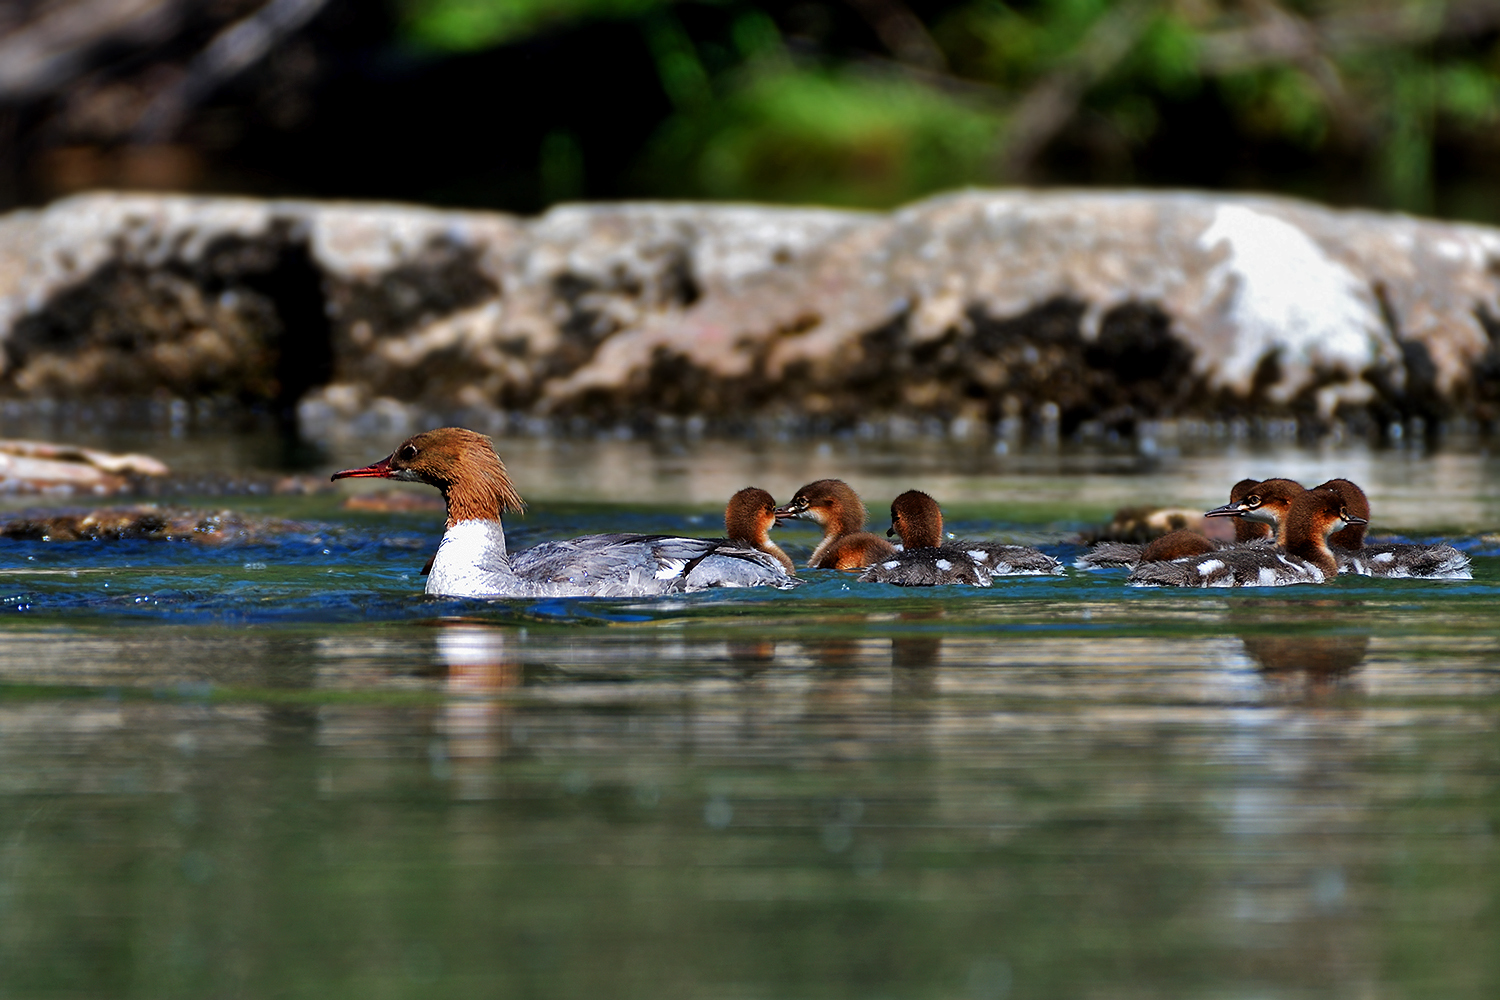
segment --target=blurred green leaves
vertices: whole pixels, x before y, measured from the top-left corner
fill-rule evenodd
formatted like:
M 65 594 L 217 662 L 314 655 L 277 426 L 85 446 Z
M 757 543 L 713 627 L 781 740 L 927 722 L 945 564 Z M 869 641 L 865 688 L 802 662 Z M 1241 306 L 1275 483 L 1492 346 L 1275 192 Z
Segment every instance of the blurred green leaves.
M 611 21 L 645 41 L 672 112 L 645 145 L 629 186 L 642 194 L 886 207 L 956 185 L 1045 181 L 1058 148 L 1086 157 L 1105 134 L 1110 152 L 1105 168 L 1071 172 L 1114 183 L 1157 182 L 1136 170 L 1165 135 L 1203 164 L 1202 176 L 1239 177 L 1231 157 L 1261 150 L 1271 164 L 1297 160 L 1307 170 L 1350 176 L 1343 198 L 1421 211 L 1435 208 L 1437 146 L 1494 151 L 1493 130 L 1500 117 L 1500 18 L 1430 0 L 956 0 L 935 12 L 903 0 L 682 0 L 392 0 L 413 43 L 459 51 L 500 44 L 585 21 Z M 581 184 L 576 149 L 550 142 L 554 192 Z M 1208 116 L 1216 135 L 1237 137 L 1217 149 L 1191 143 Z M 799 27 L 810 10 L 837 31 L 809 31 Z M 921 46 L 898 45 L 902 26 Z M 924 45 L 937 59 L 910 59 Z
M 669 6 L 671 0 L 396 0 L 397 12 L 406 36 L 417 44 L 435 49 L 459 51 L 479 49 L 514 41 L 535 33 L 580 20 L 603 18 L 628 18 L 656 8 Z
M 968 183 L 982 177 L 999 128 L 999 114 L 943 95 L 907 79 L 849 69 L 811 69 L 771 63 L 753 69 L 727 86 L 725 96 L 697 112 L 675 115 L 650 146 L 642 171 L 641 185 L 654 194 L 854 206 L 891 206 L 922 193 Z

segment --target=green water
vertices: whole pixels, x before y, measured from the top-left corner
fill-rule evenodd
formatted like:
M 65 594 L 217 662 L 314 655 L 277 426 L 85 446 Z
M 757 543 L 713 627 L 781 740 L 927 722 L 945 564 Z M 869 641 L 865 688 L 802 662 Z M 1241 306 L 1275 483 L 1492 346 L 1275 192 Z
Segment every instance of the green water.
M 1026 538 L 1065 556 L 1080 522 L 1134 498 L 1217 503 L 1225 480 L 1287 469 L 1304 480 L 1349 473 L 1372 489 L 1378 527 L 1454 532 L 1475 556 L 1472 584 L 1342 579 L 1330 586 L 1200 593 L 1125 589 L 1120 573 L 1002 581 L 989 591 L 872 589 L 830 573 L 791 593 L 741 592 L 647 601 L 464 602 L 423 600 L 416 570 L 438 533 L 434 514 L 372 515 L 341 511 L 341 494 L 232 501 L 303 525 L 284 540 L 245 546 L 9 543 L 0 570 L 0 997 L 1317 997 L 1493 996 L 1499 984 L 1500 657 L 1494 619 L 1500 561 L 1480 535 L 1500 521 L 1500 464 L 1483 455 L 1374 452 L 1180 455 L 1143 466 L 1105 456 L 986 457 L 830 449 L 666 449 L 633 443 L 556 447 L 516 441 L 503 449 L 533 507 L 515 534 L 531 541 L 614 526 L 714 534 L 714 499 L 754 481 L 782 496 L 824 469 L 859 483 L 876 511 L 898 486 L 931 485 L 967 533 Z M 330 468 L 381 458 L 383 444 L 355 443 L 330 455 Z M 778 531 L 794 554 L 807 551 L 812 533 Z

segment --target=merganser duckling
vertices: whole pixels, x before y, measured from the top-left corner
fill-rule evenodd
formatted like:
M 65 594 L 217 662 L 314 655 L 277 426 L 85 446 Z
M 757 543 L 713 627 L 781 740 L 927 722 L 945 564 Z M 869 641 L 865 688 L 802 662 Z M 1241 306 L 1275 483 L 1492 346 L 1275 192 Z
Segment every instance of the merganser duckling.
M 775 556 L 744 542 L 630 534 L 593 535 L 543 544 L 509 557 L 500 516 L 524 507 L 488 437 L 463 428 L 441 428 L 410 437 L 385 459 L 366 467 L 336 472 L 331 478 L 382 478 L 430 484 L 442 492 L 448 512 L 445 531 L 427 578 L 426 594 L 457 597 L 649 596 L 723 586 L 795 586 L 798 582 Z
M 958 546 L 943 543 L 941 510 L 935 500 L 923 492 L 912 490 L 899 495 L 891 504 L 892 525 L 887 534 L 900 535 L 903 545 L 901 551 L 875 563 L 858 578 L 862 581 L 912 586 L 964 585 L 986 587 L 991 585 L 991 575 L 974 556 Z
M 1063 565 L 1056 559 L 1032 547 L 1006 543 L 963 539 L 945 541 L 943 517 L 938 503 L 928 495 L 919 491 L 909 491 L 892 504 L 892 526 L 886 534 L 900 534 L 904 547 L 911 548 L 905 541 L 913 530 L 924 543 L 961 550 L 991 577 L 1017 575 L 1060 575 L 1064 573 Z M 898 523 L 898 503 L 900 518 Z
M 1123 542 L 1100 542 L 1075 560 L 1074 568 L 1085 570 L 1132 567 L 1142 561 L 1169 561 L 1239 545 L 1263 541 L 1268 544 L 1274 533 L 1271 526 L 1237 517 L 1233 522 L 1235 535 L 1233 542 L 1209 538 L 1200 532 L 1189 529 L 1179 529 L 1162 536 L 1145 545 Z M 1252 494 L 1259 481 L 1246 478 L 1240 481 L 1230 490 L 1230 505 L 1234 505 Z
M 1298 495 L 1307 491 L 1299 482 L 1283 478 L 1272 478 L 1253 484 L 1248 493 L 1238 498 L 1232 497 L 1230 503 L 1204 513 L 1205 517 L 1233 516 L 1237 523 L 1248 521 L 1267 526 L 1266 536 L 1280 538 L 1280 531 L 1292 503 Z
M 796 576 L 793 560 L 769 537 L 769 532 L 777 523 L 776 504 L 772 495 L 763 489 L 747 487 L 734 494 L 726 506 L 725 529 L 727 538 L 733 541 L 747 544 L 775 558 L 782 566 L 788 576 Z
M 862 569 L 896 552 L 895 547 L 885 539 L 863 530 L 867 519 L 865 505 L 854 490 L 841 480 L 825 479 L 808 483 L 797 491 L 791 501 L 775 509 L 777 519 L 811 520 L 823 528 L 825 535 L 808 559 L 807 567 L 843 570 Z
M 1340 495 L 1333 490 L 1305 490 L 1292 501 L 1275 548 L 1248 545 L 1165 563 L 1140 563 L 1127 580 L 1134 586 L 1196 586 L 1200 587 L 1279 586 L 1302 583 L 1325 583 L 1337 577 L 1338 565 L 1327 543 L 1328 534 L 1364 520 L 1350 513 Z
M 1449 544 L 1426 545 L 1407 543 L 1383 543 L 1367 544 L 1365 540 L 1366 523 L 1357 523 L 1338 531 L 1329 538 L 1329 544 L 1340 563 L 1340 571 L 1360 575 L 1399 578 L 1470 580 L 1472 575 L 1469 557 Z M 1341 496 L 1351 513 L 1369 520 L 1370 506 L 1366 493 L 1350 480 L 1335 478 L 1317 487 L 1332 490 Z

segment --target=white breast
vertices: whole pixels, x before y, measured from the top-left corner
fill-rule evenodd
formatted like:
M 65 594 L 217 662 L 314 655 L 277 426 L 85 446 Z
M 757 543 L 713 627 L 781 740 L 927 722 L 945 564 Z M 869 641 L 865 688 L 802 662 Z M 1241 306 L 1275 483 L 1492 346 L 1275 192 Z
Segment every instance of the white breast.
M 425 592 L 432 595 L 464 597 L 519 595 L 523 590 L 509 566 L 502 523 L 492 520 L 469 520 L 446 529 L 426 582 Z

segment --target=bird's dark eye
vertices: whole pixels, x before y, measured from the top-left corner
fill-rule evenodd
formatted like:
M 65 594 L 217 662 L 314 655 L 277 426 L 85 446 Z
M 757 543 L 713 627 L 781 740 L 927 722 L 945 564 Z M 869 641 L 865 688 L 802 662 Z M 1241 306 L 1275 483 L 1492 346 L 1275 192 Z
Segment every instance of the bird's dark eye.
M 403 461 L 413 461 L 417 456 L 417 450 L 414 445 L 408 444 L 400 449 L 397 454 L 397 458 Z
M 1257 507 L 1261 505 L 1263 501 L 1259 496 L 1252 495 L 1243 501 L 1244 505 L 1250 507 Z

